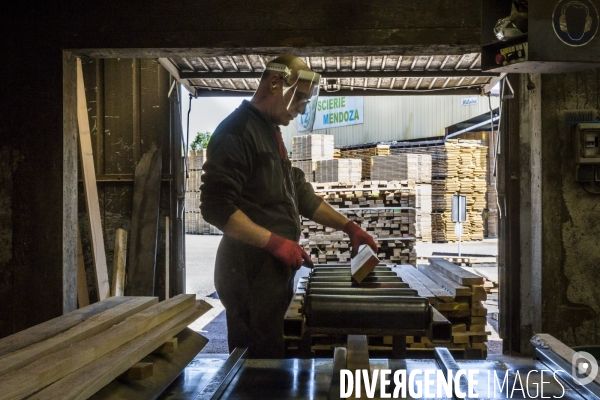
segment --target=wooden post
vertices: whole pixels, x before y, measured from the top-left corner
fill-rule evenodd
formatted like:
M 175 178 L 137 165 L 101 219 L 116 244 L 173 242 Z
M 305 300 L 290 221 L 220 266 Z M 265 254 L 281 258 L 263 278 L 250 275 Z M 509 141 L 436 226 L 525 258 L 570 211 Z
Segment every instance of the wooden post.
M 126 262 L 127 246 L 127 232 L 124 230 L 119 228 L 116 232 L 115 237 L 115 242 L 113 264 L 111 296 L 124 296 Z
M 96 276 L 97 291 L 99 300 L 104 300 L 110 296 L 110 288 L 108 280 L 104 242 L 103 238 L 96 181 L 88 116 L 81 61 L 78 57 L 77 62 L 77 115 L 79 130 L 80 152 L 87 210 L 90 225 L 92 250 L 94 264 Z

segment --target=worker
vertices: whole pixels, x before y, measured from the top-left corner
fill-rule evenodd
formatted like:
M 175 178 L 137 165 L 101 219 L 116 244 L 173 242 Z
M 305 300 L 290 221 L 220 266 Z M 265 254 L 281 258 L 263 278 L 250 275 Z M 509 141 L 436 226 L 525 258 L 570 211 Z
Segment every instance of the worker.
M 349 235 L 352 251 L 355 255 L 359 246 L 365 243 L 377 251 L 377 246 L 371 235 L 339 213 L 314 193 L 312 186 L 306 181 L 303 171 L 291 165 L 278 125 L 286 126 L 300 114 L 313 120 L 319 87 L 320 75 L 314 72 L 300 59 L 289 54 L 276 58 L 267 65 L 256 91 L 250 101 L 244 100 L 241 105 L 220 123 L 209 141 L 201 189 L 201 212 L 204 219 L 224 232 L 217 252 L 215 270 L 215 287 L 226 312 L 229 350 L 239 347 L 247 347 L 251 358 L 282 358 L 284 354 L 283 319 L 293 294 L 293 284 L 296 271 L 304 264 L 313 267 L 310 257 L 299 244 L 301 232 L 300 215 L 326 226 L 343 231 Z

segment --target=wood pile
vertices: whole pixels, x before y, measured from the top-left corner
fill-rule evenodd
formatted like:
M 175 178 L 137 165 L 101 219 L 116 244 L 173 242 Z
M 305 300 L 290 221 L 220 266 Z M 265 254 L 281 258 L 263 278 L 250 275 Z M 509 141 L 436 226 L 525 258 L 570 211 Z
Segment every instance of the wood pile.
M 314 168 L 315 163 L 311 160 L 301 160 L 297 161 L 292 161 L 292 166 L 300 169 L 304 172 L 306 181 L 309 182 L 315 182 L 315 175 L 314 177 L 315 166 Z
M 407 338 L 408 348 L 422 348 L 445 347 L 450 349 L 481 350 L 485 354 L 487 350 L 486 343 L 492 331 L 486 331 L 487 317 L 487 310 L 482 303 L 487 297 L 484 287 L 484 279 L 461 268 L 443 259 L 430 258 L 430 265 L 419 265 L 418 269 L 411 266 L 399 266 L 395 268 L 404 281 L 408 283 L 410 287 L 418 291 L 420 296 L 428 298 L 429 302 L 433 306 L 453 324 L 451 343 L 432 343 L 426 338 Z
M 185 203 L 185 232 L 191 234 L 223 234 L 220 230 L 205 221 L 200 213 L 200 193 L 201 179 L 203 172 L 202 167 L 206 159 L 206 149 L 200 150 L 190 150 L 188 153 L 188 176 Z
M 206 160 L 206 149 L 202 149 L 198 150 L 188 150 L 188 170 L 201 170 L 203 165 Z
M 430 192 L 411 181 L 366 181 L 357 184 L 337 183 L 319 183 L 313 184 L 316 193 L 348 218 L 354 221 L 374 237 L 380 247 L 378 256 L 383 263 L 400 263 L 416 265 L 415 236 L 417 224 L 417 202 L 427 210 L 426 194 Z M 350 261 L 349 239 L 341 232 L 332 229 L 303 218 L 301 243 L 316 263 L 346 263 Z M 423 225 L 419 229 L 426 234 L 427 228 Z M 423 199 L 417 197 L 418 193 L 423 194 Z
M 498 271 L 497 267 L 475 266 L 473 268 L 474 272 L 484 278 L 484 288 L 486 292 L 491 294 L 498 293 L 499 288 Z
M 431 156 L 427 154 L 411 154 L 407 153 L 403 154 L 384 156 L 371 156 L 371 180 L 412 180 L 418 183 L 431 183 Z
M 362 165 L 362 161 L 358 159 L 332 159 L 330 160 L 322 160 L 314 162 L 314 172 L 315 182 L 344 182 L 353 183 L 361 181 Z
M 334 158 L 334 139 L 333 135 L 312 134 L 310 135 L 296 136 L 292 138 L 292 158 L 294 161 L 305 160 L 310 160 L 315 161 L 319 160 L 332 159 Z
M 389 145 L 377 145 L 374 147 L 362 149 L 341 149 L 340 152 L 342 158 L 351 158 L 358 159 L 362 160 L 362 180 L 371 180 L 371 157 L 376 156 L 387 156 L 391 154 Z
M 176 351 L 172 345 L 176 337 L 191 323 L 211 308 L 209 304 L 195 299 L 195 295 L 180 295 L 159 303 L 155 297 L 113 297 L 80 309 L 0 340 L 0 399 L 87 399 L 117 379 L 140 379 L 148 376 L 148 367 L 137 363 L 155 351 L 170 351 L 162 346 L 169 342 L 172 351 Z M 192 354 L 183 355 L 187 362 L 191 361 L 200 349 L 196 348 Z M 204 339 L 202 347 L 208 341 Z

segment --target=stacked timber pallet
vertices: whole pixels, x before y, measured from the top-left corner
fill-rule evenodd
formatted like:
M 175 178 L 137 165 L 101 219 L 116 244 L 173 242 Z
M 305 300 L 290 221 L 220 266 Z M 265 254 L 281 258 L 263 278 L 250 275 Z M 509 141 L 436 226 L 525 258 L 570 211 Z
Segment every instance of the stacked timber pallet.
M 409 348 L 421 348 L 446 347 L 450 349 L 479 350 L 487 353 L 486 343 L 492 331 L 486 331 L 487 317 L 487 311 L 482 302 L 487 299 L 483 278 L 467 271 L 443 259 L 437 258 L 430 258 L 430 265 L 419 265 L 418 269 L 408 266 L 397 266 L 398 275 L 414 289 L 418 291 L 420 296 L 428 298 L 431 304 L 453 324 L 452 333 L 452 343 L 431 343 L 428 339 L 410 338 Z
M 362 165 L 362 161 L 358 159 L 332 159 L 330 160 L 324 160 L 316 161 L 314 169 L 315 182 L 343 182 L 352 183 L 361 181 Z
M 345 216 L 354 221 L 375 238 L 379 246 L 378 256 L 382 262 L 411 264 L 416 265 L 415 235 L 416 219 L 416 190 L 413 182 L 399 182 L 368 181 L 357 184 L 336 183 L 324 184 L 314 184 L 315 192 Z M 346 263 L 350 261 L 349 239 L 342 233 L 303 218 L 301 243 L 315 263 L 328 263 L 333 264 Z
M 202 171 L 202 167 L 206 159 L 206 148 L 199 150 L 190 150 L 188 153 L 188 177 L 185 204 L 185 232 L 191 234 L 223 234 L 220 230 L 205 221 L 200 213 L 200 191 Z
M 334 158 L 334 137 L 331 135 L 312 134 L 310 135 L 296 136 L 292 138 L 292 160 L 312 160 L 314 161 Z
M 359 149 L 341 149 L 340 152 L 342 158 L 351 158 L 358 159 L 362 160 L 362 180 L 372 180 L 371 173 L 371 157 L 376 156 L 386 156 L 390 155 L 390 145 L 378 145 L 369 148 Z
M 312 134 L 310 135 L 305 135 L 292 137 L 292 165 L 302 170 L 305 174 L 306 179 L 309 183 L 316 181 L 314 176 L 316 165 L 316 161 L 323 160 L 329 160 L 334 159 L 335 152 L 334 149 L 334 137 L 330 135 Z
M 159 375 L 174 374 L 173 380 L 205 345 L 208 340 L 185 328 L 212 307 L 206 303 L 195 299 L 195 295 L 180 295 L 160 303 L 153 297 L 113 297 L 75 311 L 0 340 L 0 399 L 84 399 L 95 395 L 100 398 L 127 398 L 127 383 L 122 384 L 118 381 L 137 380 L 137 398 L 155 398 L 172 382 L 159 379 Z M 170 353 L 180 351 L 177 358 L 183 362 L 176 366 L 171 362 L 152 356 L 155 352 Z M 178 339 L 186 342 L 186 346 L 177 350 Z M 153 368 L 156 379 L 148 377 Z M 149 382 L 144 383 L 143 378 L 147 378 Z
M 314 171 L 315 171 L 314 162 L 311 160 L 301 160 L 297 161 L 292 161 L 292 166 L 298 168 L 304 172 L 306 181 L 309 182 L 315 182 Z
M 407 154 L 402 154 L 386 156 L 375 156 L 371 157 L 371 180 L 412 180 L 418 183 L 431 183 L 431 156 L 427 154 Z
M 432 224 L 432 234 L 434 242 L 456 242 L 458 238 L 454 232 L 454 225 L 451 221 L 451 200 L 453 194 L 464 194 L 467 198 L 467 222 L 463 224 L 464 232 L 461 240 L 465 241 L 474 240 L 482 240 L 484 236 L 483 215 L 487 205 L 486 198 L 488 187 L 486 182 L 487 166 L 487 147 L 481 145 L 479 141 L 473 140 L 447 140 L 443 145 L 427 147 L 392 149 L 396 153 L 427 153 L 432 155 L 432 198 L 433 212 L 431 216 Z

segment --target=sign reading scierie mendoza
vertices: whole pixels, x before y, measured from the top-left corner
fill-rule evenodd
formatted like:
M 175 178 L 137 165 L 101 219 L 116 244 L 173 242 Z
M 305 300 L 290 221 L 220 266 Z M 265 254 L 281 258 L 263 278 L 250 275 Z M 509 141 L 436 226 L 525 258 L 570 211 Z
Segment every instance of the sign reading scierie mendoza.
M 345 126 L 364 123 L 364 108 L 363 97 L 353 96 L 342 96 L 338 97 L 319 97 L 316 107 L 317 107 L 313 130 Z M 306 131 L 303 121 L 306 115 L 302 115 L 298 122 L 298 132 Z

